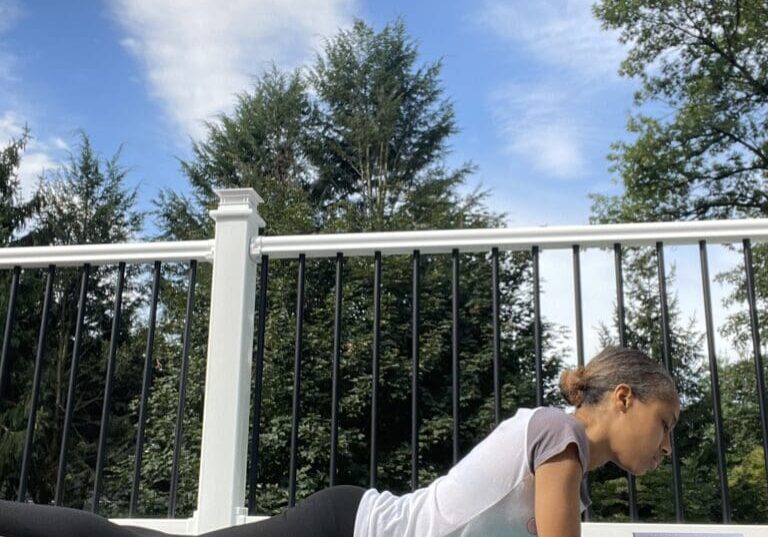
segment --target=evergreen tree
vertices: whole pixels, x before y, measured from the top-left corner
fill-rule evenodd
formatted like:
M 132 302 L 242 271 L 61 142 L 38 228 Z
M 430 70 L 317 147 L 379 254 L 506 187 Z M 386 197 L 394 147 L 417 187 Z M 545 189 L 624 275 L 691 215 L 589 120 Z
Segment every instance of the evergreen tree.
M 22 399 L 23 391 L 19 388 L 22 377 L 19 370 L 29 358 L 33 357 L 39 322 L 34 323 L 34 316 L 39 314 L 39 295 L 27 285 L 20 285 L 17 294 L 14 328 L 4 364 L 4 375 L 0 380 L 0 425 L 5 431 L 17 429 L 24 419 L 25 407 L 16 403 Z M 12 140 L 0 152 L 0 240 L 4 246 L 16 246 L 30 243 L 32 239 L 28 226 L 39 207 L 40 198 L 36 195 L 26 201 L 22 199 L 21 186 L 18 174 L 23 152 L 30 138 L 29 132 L 25 131 L 20 138 Z M 20 463 L 18 456 L 23 446 L 23 437 L 12 434 L 1 434 L 0 439 L 0 498 L 12 497 L 17 486 Z M 7 314 L 10 292 L 0 292 L 0 311 L 4 322 Z M 13 271 L 0 271 L 0 289 L 9 290 Z
M 141 226 L 143 216 L 134 209 L 136 192 L 125 188 L 124 183 L 127 172 L 119 163 L 119 153 L 104 162 L 94 152 L 88 136 L 81 134 L 80 145 L 68 162 L 49 176 L 41 179 L 38 195 L 40 206 L 34 222 L 33 236 L 35 244 L 58 245 L 123 242 L 135 237 Z M 116 268 L 112 266 L 93 266 L 90 274 L 79 365 L 73 426 L 69 436 L 67 473 L 65 485 L 65 504 L 83 508 L 93 487 L 96 447 L 99 434 L 106 366 L 112 321 Z M 32 455 L 33 463 L 28 480 L 28 494 L 35 503 L 49 503 L 53 499 L 71 365 L 80 276 L 78 268 L 59 267 L 56 273 Z M 133 440 L 133 417 L 126 408 L 127 402 L 141 388 L 141 356 L 137 339 L 130 336 L 140 328 L 135 325 L 134 317 L 143 300 L 136 293 L 142 276 L 140 267 L 130 267 L 127 273 L 118 343 L 119 347 L 108 446 L 110 456 L 120 460 Z M 14 368 L 17 404 L 7 411 L 8 431 L 5 437 L 14 449 L 7 462 L 14 471 L 6 473 L 5 496 L 15 497 L 34 363 L 34 354 L 30 352 Z M 39 324 L 44 272 L 30 269 L 22 274 L 22 283 L 32 297 L 19 313 L 21 321 Z M 115 490 L 108 465 L 105 471 L 104 501 L 108 504 Z
M 682 320 L 674 285 L 676 269 L 673 265 L 666 279 L 672 367 L 681 402 L 681 416 L 674 434 L 678 456 L 682 462 L 684 502 L 686 520 L 702 519 L 701 509 L 693 504 L 704 503 L 707 509 L 718 501 L 716 488 L 710 491 L 713 495 L 704 500 L 703 490 L 709 490 L 710 478 L 716 483 L 716 474 L 711 467 L 704 473 L 700 463 L 690 455 L 692 451 L 699 452 L 713 447 L 714 437 L 707 440 L 702 438 L 711 419 L 711 404 L 706 407 L 707 397 L 706 386 L 708 378 L 702 353 L 704 336 L 695 329 L 695 319 Z M 655 251 L 651 248 L 626 248 L 623 255 L 624 273 L 625 322 L 627 346 L 644 350 L 650 357 L 663 363 L 662 321 Z M 657 471 L 637 479 L 638 509 L 641 521 L 675 521 L 675 505 L 671 457 Z M 627 520 L 629 511 L 626 473 L 612 464 L 592 473 L 592 490 L 595 514 L 600 520 Z M 614 309 L 614 319 L 611 327 L 601 323 L 599 333 L 601 346 L 618 345 L 618 311 Z
M 235 112 L 209 125 L 207 139 L 194 145 L 194 160 L 183 164 L 193 189 L 190 198 L 166 192 L 156 208 L 163 238 L 210 237 L 211 225 L 205 212 L 214 205 L 213 188 L 252 187 L 266 200 L 259 210 L 267 223 L 264 234 L 483 227 L 501 226 L 504 217 L 488 212 L 482 191 L 463 196 L 457 191 L 474 169 L 471 164 L 450 170 L 445 164 L 448 137 L 456 131 L 452 107 L 439 86 L 440 63 L 419 67 L 417 51 L 399 20 L 378 32 L 361 22 L 329 39 L 306 78 L 299 72 L 284 74 L 274 69 L 259 78 L 252 92 L 240 95 Z M 268 306 L 257 501 L 258 513 L 274 513 L 286 507 L 293 371 L 297 260 L 270 260 Z M 407 255 L 383 258 L 378 486 L 402 493 L 410 489 L 410 346 L 411 260 Z M 299 441 L 298 500 L 328 484 L 330 435 L 334 260 L 307 260 Z M 371 389 L 373 262 L 371 258 L 348 258 L 344 264 L 339 454 L 337 483 L 368 484 Z M 420 484 L 425 484 L 452 466 L 450 257 L 422 255 L 420 395 Z M 462 455 L 493 428 L 490 263 L 487 254 L 461 254 L 460 306 L 461 414 L 460 443 Z M 501 254 L 503 416 L 510 416 L 518 406 L 535 406 L 531 264 L 528 253 Z M 170 450 L 147 454 L 147 501 L 142 504 L 147 513 L 165 511 Z M 158 378 L 152 413 L 168 416 L 178 376 L 179 339 L 171 340 L 161 359 L 168 382 Z M 564 353 L 561 331 L 544 320 L 546 401 L 557 402 L 553 385 Z M 177 319 L 169 332 L 180 333 L 185 279 L 180 271 L 166 306 L 169 319 Z M 193 344 L 198 382 L 191 384 L 190 401 L 202 401 L 204 334 L 200 330 Z M 193 510 L 197 472 L 194 465 L 183 479 L 179 514 Z M 199 417 L 185 435 L 187 445 L 199 445 Z M 198 293 L 200 308 L 207 308 L 209 283 L 201 278 Z M 149 434 L 160 439 L 168 423 L 151 424 Z
M 19 138 L 10 140 L 7 146 L 0 150 L 0 240 L 4 246 L 14 246 L 26 243 L 25 226 L 29 218 L 33 216 L 39 204 L 39 196 L 34 196 L 29 200 L 23 200 L 18 172 L 23 152 L 30 138 L 29 130 L 25 130 Z

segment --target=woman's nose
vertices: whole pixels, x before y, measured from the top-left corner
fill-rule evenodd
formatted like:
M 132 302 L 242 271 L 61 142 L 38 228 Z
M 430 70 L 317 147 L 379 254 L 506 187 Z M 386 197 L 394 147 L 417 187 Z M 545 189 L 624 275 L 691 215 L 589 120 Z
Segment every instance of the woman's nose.
M 663 455 L 668 457 L 671 453 L 671 431 L 669 434 L 665 435 L 664 441 L 661 447 Z

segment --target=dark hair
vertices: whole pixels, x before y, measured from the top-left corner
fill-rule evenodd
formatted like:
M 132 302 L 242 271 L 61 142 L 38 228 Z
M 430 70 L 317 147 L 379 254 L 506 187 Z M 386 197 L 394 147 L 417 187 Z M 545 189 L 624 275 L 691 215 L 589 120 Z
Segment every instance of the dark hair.
M 673 379 L 663 366 L 639 350 L 622 347 L 606 347 L 585 366 L 567 370 L 561 374 L 559 386 L 561 393 L 567 402 L 573 406 L 592 405 L 598 404 L 603 398 L 605 393 L 612 391 L 619 384 L 628 384 L 637 398 L 643 401 L 655 400 L 674 401 L 678 399 L 678 393 Z

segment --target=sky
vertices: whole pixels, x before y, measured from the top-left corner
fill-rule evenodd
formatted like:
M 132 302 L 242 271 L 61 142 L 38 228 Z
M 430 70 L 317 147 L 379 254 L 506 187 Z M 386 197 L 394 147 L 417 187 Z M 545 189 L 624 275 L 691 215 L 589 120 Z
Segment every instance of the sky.
M 400 17 L 426 63 L 442 60 L 442 86 L 453 103 L 460 132 L 451 139 L 447 163 L 454 167 L 471 160 L 478 168 L 465 187 L 467 193 L 478 186 L 489 191 L 488 207 L 506 215 L 508 226 L 587 225 L 590 213 L 589 193 L 619 194 L 622 187 L 613 180 L 607 157 L 612 142 L 629 139 L 625 127 L 638 81 L 619 77 L 618 68 L 627 51 L 615 32 L 603 30 L 592 15 L 588 0 L 455 0 L 451 2 L 390 0 L 111 0 L 79 2 L 0 0 L 0 147 L 28 126 L 33 138 L 24 155 L 20 175 L 25 193 L 33 189 L 39 175 L 56 169 L 78 145 L 78 133 L 86 132 L 100 156 L 107 158 L 121 150 L 120 162 L 130 169 L 127 185 L 138 189 L 139 208 L 148 210 L 161 189 L 189 190 L 178 162 L 191 158 L 192 142 L 204 138 L 205 122 L 232 111 L 237 93 L 248 91 L 255 77 L 273 64 L 284 70 L 309 64 L 327 39 L 359 17 L 377 30 Z M 615 297 L 612 253 L 588 251 L 582 254 L 585 337 L 588 357 L 598 350 L 595 326 L 609 320 Z M 574 311 L 570 252 L 545 250 L 541 255 L 542 310 L 546 318 L 570 327 L 573 345 Z M 684 318 L 693 317 L 704 332 L 701 281 L 697 247 L 668 248 L 666 265 L 677 267 L 676 291 Z M 711 275 L 740 263 L 740 255 L 714 245 L 709 253 Z M 712 281 L 715 327 L 720 326 L 730 311 L 719 303 L 731 290 Z M 727 342 L 719 334 L 715 342 L 719 354 L 734 357 Z

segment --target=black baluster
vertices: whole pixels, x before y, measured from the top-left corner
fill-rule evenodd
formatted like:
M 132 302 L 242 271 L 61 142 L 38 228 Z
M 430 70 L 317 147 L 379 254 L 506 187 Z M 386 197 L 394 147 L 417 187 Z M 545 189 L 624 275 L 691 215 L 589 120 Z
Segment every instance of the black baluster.
M 419 344 L 419 299 L 420 277 L 420 253 L 418 249 L 413 252 L 412 266 L 412 362 L 411 380 L 412 382 L 411 415 L 411 489 L 415 491 L 418 487 L 418 456 L 419 448 L 418 441 L 419 423 L 418 400 Z
M 10 348 L 11 335 L 15 321 L 15 307 L 17 299 L 18 289 L 21 267 L 15 265 L 13 272 L 10 286 L 9 297 L 3 341 L 2 352 L 0 355 L 0 400 L 4 397 L 10 373 L 10 365 L 11 361 Z
M 658 273 L 660 302 L 661 310 L 661 323 L 663 342 L 663 347 L 662 349 L 665 366 L 670 375 L 674 379 L 674 370 L 672 362 L 672 350 L 667 299 L 666 281 L 663 246 L 662 242 L 657 242 L 656 246 Z M 670 435 L 673 469 L 673 483 L 675 491 L 676 521 L 679 523 L 684 521 L 681 468 L 674 435 Z
M 494 373 L 493 377 L 494 389 L 494 406 L 495 426 L 499 424 L 501 420 L 501 378 L 500 355 L 500 319 L 499 296 L 499 250 L 495 246 L 492 250 L 492 303 L 493 347 L 492 351 L 493 357 L 493 369 Z
M 458 346 L 459 334 L 459 258 L 457 249 L 453 249 L 452 252 L 452 382 L 453 437 L 453 464 L 456 465 L 460 457 L 459 446 L 459 430 L 460 426 L 459 407 L 460 381 L 459 350 Z
M 627 338 L 625 322 L 625 313 L 623 289 L 622 250 L 621 244 L 615 242 L 614 246 L 617 301 L 617 312 L 620 346 L 627 347 Z M 634 475 L 628 472 L 628 485 L 630 516 L 632 521 L 639 521 L 639 516 L 637 502 L 637 494 L 636 479 Z
M 249 489 L 248 504 L 248 511 L 250 515 L 256 515 L 256 494 L 259 458 L 260 423 L 263 377 L 266 317 L 267 313 L 268 274 L 269 264 L 269 259 L 268 255 L 262 255 L 261 260 L 258 313 L 256 358 L 256 373 L 254 381 L 253 398 L 252 434 L 251 439 L 251 463 L 248 476 Z
M 114 380 L 114 373 L 116 362 L 116 353 L 118 344 L 122 302 L 122 297 L 125 275 L 125 262 L 120 262 L 118 269 L 118 279 L 114 303 L 114 308 L 105 384 L 105 393 L 103 403 L 97 458 L 94 489 L 91 509 L 93 513 L 97 513 L 102 489 L 102 475 L 107 456 L 106 452 L 110 410 Z
M 754 279 L 754 272 L 750 239 L 743 239 L 743 246 L 745 262 L 746 281 L 750 314 L 750 320 L 756 375 L 756 380 L 762 435 L 764 460 L 766 472 L 766 479 L 768 479 L 768 410 L 766 407 L 766 392 L 763 363 L 760 350 L 760 340 Z
M 51 264 L 48 269 L 43 307 L 41 318 L 33 382 L 33 391 L 31 400 L 22 459 L 22 464 L 18 497 L 18 502 L 26 501 L 27 480 L 32 454 L 32 445 L 40 387 L 46 347 L 46 342 L 50 313 L 53 285 L 56 267 Z
M 80 290 L 74 343 L 73 348 L 67 399 L 57 475 L 57 482 L 55 492 L 55 505 L 61 506 L 63 502 L 66 468 L 66 460 L 69 432 L 71 427 L 75 401 L 75 391 L 79 366 L 80 351 L 88 281 L 90 270 L 90 265 L 86 263 L 82 268 Z
M 724 434 L 722 422 L 721 405 L 714 335 L 708 267 L 706 241 L 700 240 L 699 244 L 705 315 L 708 351 L 713 401 L 713 410 L 715 422 L 718 471 L 720 484 L 723 522 L 730 523 L 731 515 L 725 456 Z
M 330 487 L 336 485 L 337 475 L 338 420 L 339 392 L 340 347 L 342 320 L 342 288 L 343 254 L 338 252 L 336 258 L 336 277 L 335 300 L 333 356 L 332 374 L 331 445 L 329 480 Z
M 369 471 L 370 477 L 370 488 L 375 488 L 377 479 L 378 441 L 378 415 L 379 381 L 380 337 L 381 305 L 381 252 L 377 251 L 374 258 L 374 316 L 373 339 L 372 380 L 371 434 L 371 444 L 370 467 Z
M 292 421 L 289 487 L 289 508 L 295 505 L 298 444 L 298 433 L 300 414 L 300 388 L 302 357 L 302 342 L 304 306 L 305 254 L 299 254 L 296 312 L 295 362 L 293 397 Z
M 539 261 L 539 246 L 532 246 L 533 275 L 533 281 L 534 287 L 533 291 L 534 307 L 534 339 L 535 361 L 536 389 L 536 396 L 537 406 L 544 406 L 543 379 L 542 351 L 541 330 L 540 290 Z
M 584 354 L 583 331 L 581 282 L 580 267 L 580 247 L 577 243 L 572 246 L 573 254 L 574 299 L 575 309 L 575 329 L 576 333 L 577 367 L 584 367 Z M 589 521 L 592 516 L 592 508 L 591 504 L 584 512 L 582 517 L 584 521 Z M 585 478 L 589 494 L 591 495 L 591 483 L 588 473 Z
M 160 282 L 161 268 L 161 261 L 156 261 L 154 265 L 151 303 L 147 342 L 145 354 L 142 388 L 140 404 L 139 419 L 137 426 L 137 437 L 135 449 L 133 482 L 129 506 L 129 518 L 134 518 L 136 512 L 138 499 L 144 441 L 148 397 L 153 374 L 153 365 L 152 361 L 156 323 L 156 315 Z
M 185 407 L 186 389 L 189 364 L 190 343 L 191 337 L 192 316 L 194 305 L 194 293 L 196 278 L 197 260 L 190 260 L 189 278 L 183 340 L 183 351 L 180 375 L 179 392 L 174 440 L 174 447 L 171 479 L 169 499 L 168 518 L 175 517 L 177 498 L 177 491 L 180 453 L 183 437 L 183 419 Z

